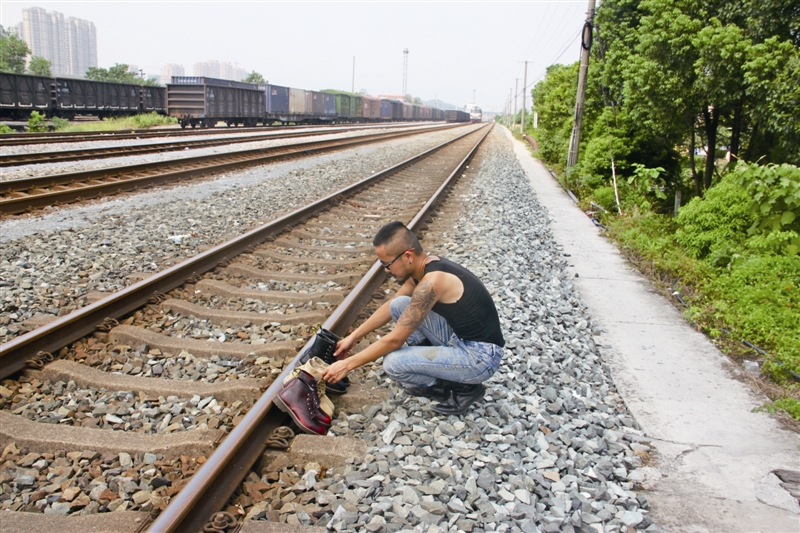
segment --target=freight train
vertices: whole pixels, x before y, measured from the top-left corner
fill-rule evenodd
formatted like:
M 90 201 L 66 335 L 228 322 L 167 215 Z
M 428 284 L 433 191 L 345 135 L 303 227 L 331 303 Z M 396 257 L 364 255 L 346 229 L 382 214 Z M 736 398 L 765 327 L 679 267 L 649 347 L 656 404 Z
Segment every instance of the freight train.
M 270 84 L 254 84 L 204 77 L 174 76 L 166 88 L 168 112 L 170 116 L 176 117 L 182 127 L 212 127 L 220 120 L 231 126 L 240 125 L 249 126 L 292 123 L 303 123 L 316 124 L 354 122 L 421 121 L 444 121 L 444 111 L 431 107 L 330 89 L 319 91 L 305 90 Z
M 18 74 L 0 73 L 0 119 L 26 120 L 34 109 L 49 117 L 73 118 L 78 115 L 92 115 L 101 118 L 155 112 L 177 118 L 181 127 L 214 127 L 219 121 L 231 126 L 249 126 L 294 123 L 325 124 L 353 122 L 426 121 L 445 121 L 445 112 L 433 107 L 335 90 L 312 91 L 269 84 L 254 84 L 205 77 L 175 76 L 166 87 L 133 85 L 72 78 L 55 78 Z M 455 122 L 467 122 L 462 115 Z
M 100 118 L 132 115 L 151 112 L 166 113 L 166 93 L 163 87 L 105 82 L 74 78 L 57 78 L 1 72 L 0 77 L 0 119 L 25 120 L 30 117 L 31 111 L 37 111 L 49 117 L 59 117 L 72 120 L 76 115 L 92 115 Z

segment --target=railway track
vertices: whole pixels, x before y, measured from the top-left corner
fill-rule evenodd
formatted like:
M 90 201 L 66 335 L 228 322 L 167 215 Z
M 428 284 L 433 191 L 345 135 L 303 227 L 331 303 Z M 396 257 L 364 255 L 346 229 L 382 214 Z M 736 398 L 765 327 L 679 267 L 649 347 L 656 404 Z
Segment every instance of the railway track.
M 177 137 L 253 133 L 260 133 L 265 131 L 290 130 L 299 130 L 326 127 L 318 125 L 302 125 L 298 126 L 279 126 L 248 128 L 229 128 L 189 130 L 179 129 L 154 129 L 87 132 L 74 133 L 70 132 L 28 133 L 0 134 L 0 144 L 4 146 L 14 146 L 34 144 L 71 143 L 75 142 L 140 139 L 167 137 Z M 386 124 L 363 124 L 367 127 L 382 127 Z
M 9 167 L 34 164 L 41 164 L 92 159 L 106 158 L 167 152 L 180 150 L 195 149 L 243 143 L 299 137 L 308 137 L 367 129 L 363 126 L 349 126 L 333 127 L 315 131 L 292 131 L 283 133 L 277 131 L 261 132 L 256 135 L 219 137 L 212 139 L 196 139 L 180 141 L 133 145 L 40 152 L 0 155 L 0 167 Z M 386 128 L 401 128 L 406 126 L 387 125 Z
M 28 496 L 0 502 L 0 508 L 18 511 L 42 509 L 63 514 L 117 510 L 104 516 L 106 531 L 235 531 L 240 527 L 235 516 L 214 513 L 243 507 L 256 485 L 251 469 L 259 460 L 268 442 L 285 447 L 274 434 L 287 420 L 271 405 L 281 383 L 296 363 L 296 355 L 315 323 L 340 334 L 381 303 L 388 290 L 382 286 L 386 274 L 371 253 L 371 237 L 382 224 L 395 219 L 403 220 L 416 232 L 424 232 L 431 223 L 448 227 L 446 196 L 491 128 L 482 128 L 459 137 L 122 290 L 0 347 L 0 378 L 7 378 L 27 368 L 19 379 L 6 379 L 0 392 L 0 441 L 4 460 L 19 465 L 12 474 L 4 462 L 0 476 L 14 476 L 16 488 Z M 354 377 L 353 390 L 337 402 L 344 412 L 382 395 L 365 370 Z M 26 513 L 4 513 L 4 522 L 11 532 L 57 526 L 64 518 Z
M 127 191 L 174 183 L 178 181 L 221 172 L 339 149 L 345 149 L 367 144 L 456 127 L 452 125 L 433 127 L 428 126 L 409 128 L 399 132 L 373 133 L 342 139 L 314 140 L 273 147 L 249 149 L 223 153 L 189 157 L 155 162 L 124 165 L 94 170 L 59 174 L 0 182 L 0 214 L 17 214 L 56 205 L 112 195 Z

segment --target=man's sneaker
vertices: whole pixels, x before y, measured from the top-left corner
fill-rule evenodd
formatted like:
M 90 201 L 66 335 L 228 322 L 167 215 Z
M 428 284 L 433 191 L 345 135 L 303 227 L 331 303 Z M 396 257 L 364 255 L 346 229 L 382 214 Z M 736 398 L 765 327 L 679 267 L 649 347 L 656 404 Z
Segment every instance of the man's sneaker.
M 397 383 L 401 388 L 410 395 L 426 397 L 436 401 L 444 401 L 448 399 L 450 395 L 448 389 L 442 380 L 437 380 L 437 383 L 431 386 L 426 387 L 403 383 Z
M 433 406 L 432 409 L 436 412 L 447 415 L 459 415 L 465 413 L 474 402 L 484 396 L 485 392 L 485 388 L 483 384 L 474 384 L 476 385 L 466 384 L 452 383 L 449 387 L 449 398 L 446 400 Z

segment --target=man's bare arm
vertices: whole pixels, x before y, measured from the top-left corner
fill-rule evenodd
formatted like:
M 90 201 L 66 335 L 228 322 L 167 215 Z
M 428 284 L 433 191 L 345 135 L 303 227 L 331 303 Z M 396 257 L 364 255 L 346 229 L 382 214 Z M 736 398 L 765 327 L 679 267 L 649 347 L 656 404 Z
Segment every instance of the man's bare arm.
M 400 317 L 394 331 L 403 338 L 403 342 L 416 330 L 430 311 L 437 300 L 433 284 L 428 280 L 423 280 L 416 288 L 412 294 L 411 301 Z
M 411 301 L 401 316 L 395 328 L 388 334 L 358 353 L 346 359 L 333 363 L 323 372 L 323 378 L 327 381 L 338 381 L 350 371 L 400 348 L 407 339 L 422 322 L 437 300 L 433 284 L 428 280 L 423 280 L 416 288 L 411 297 Z
M 339 342 L 334 355 L 338 357 L 346 355 L 359 340 L 371 332 L 379 328 L 387 323 L 391 320 L 391 313 L 390 309 L 391 301 L 390 299 L 383 304 L 363 323 L 344 339 Z M 395 295 L 393 299 L 399 296 L 409 296 L 413 294 L 414 286 L 413 282 L 409 280 L 403 284 Z

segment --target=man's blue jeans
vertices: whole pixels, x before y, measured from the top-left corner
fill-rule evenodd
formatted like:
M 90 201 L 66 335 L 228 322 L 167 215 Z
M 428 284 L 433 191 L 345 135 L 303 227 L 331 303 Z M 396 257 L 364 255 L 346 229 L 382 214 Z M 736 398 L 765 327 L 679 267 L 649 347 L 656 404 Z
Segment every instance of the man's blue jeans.
M 440 380 L 470 384 L 478 384 L 490 378 L 498 369 L 502 356 L 502 348 L 490 343 L 459 340 L 443 317 L 431 311 L 421 324 L 407 340 L 409 346 L 401 348 L 384 356 L 383 367 L 389 376 L 400 383 L 425 387 L 434 385 Z M 407 296 L 400 296 L 391 301 L 391 313 L 395 323 L 412 299 Z M 426 339 L 431 342 L 432 346 L 416 346 Z

